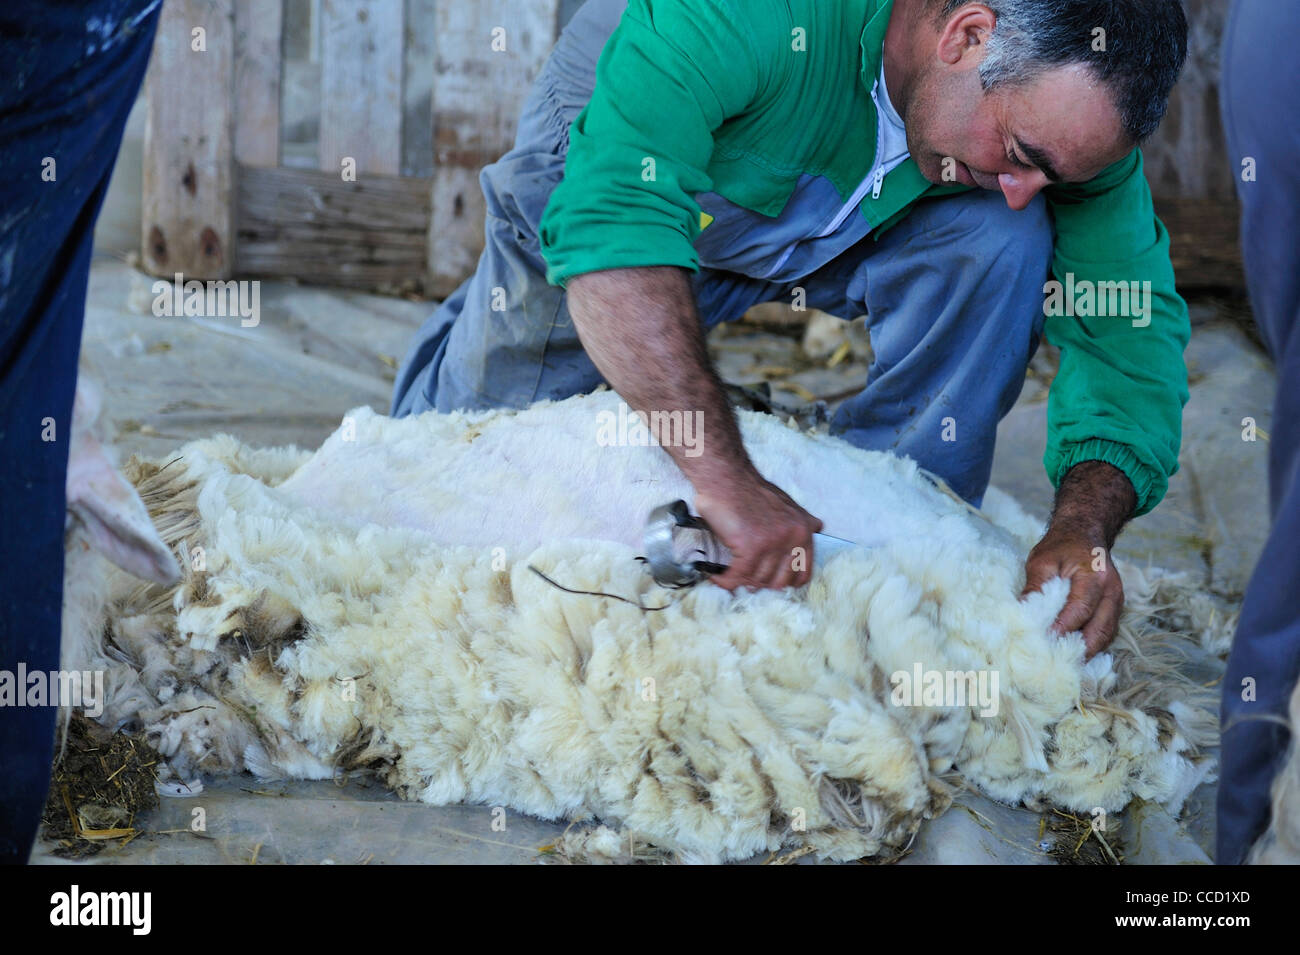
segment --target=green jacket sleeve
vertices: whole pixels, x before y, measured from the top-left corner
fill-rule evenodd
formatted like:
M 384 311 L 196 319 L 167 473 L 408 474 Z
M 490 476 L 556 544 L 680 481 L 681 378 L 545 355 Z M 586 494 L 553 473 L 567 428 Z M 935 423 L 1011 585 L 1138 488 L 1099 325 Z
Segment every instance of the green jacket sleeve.
M 743 18 L 724 0 L 632 0 L 598 60 L 593 96 L 572 124 L 564 178 L 553 191 L 539 226 L 540 245 L 550 284 L 564 285 L 570 277 L 586 272 L 632 266 L 671 265 L 697 270 L 698 260 L 693 244 L 700 231 L 700 210 L 693 195 L 713 188 L 706 171 L 713 151 L 713 130 L 754 102 L 763 83 L 758 49 Z
M 1046 337 L 1061 349 L 1060 368 L 1049 394 L 1047 447 L 1043 463 L 1055 487 L 1075 463 L 1101 459 L 1125 472 L 1136 490 L 1139 516 L 1154 508 L 1167 492 L 1168 480 L 1178 469 L 1182 410 L 1190 395 L 1183 353 L 1191 337 L 1187 305 L 1176 292 L 1167 230 L 1156 217 L 1139 150 L 1135 151 L 1088 183 L 1051 186 L 1047 193 L 1057 232 L 1052 272 L 1059 290 L 1077 289 L 1075 315 L 1049 306 L 1045 324 Z M 1117 281 L 1138 294 L 1108 294 Z M 1094 294 L 1091 305 L 1078 297 L 1086 291 Z

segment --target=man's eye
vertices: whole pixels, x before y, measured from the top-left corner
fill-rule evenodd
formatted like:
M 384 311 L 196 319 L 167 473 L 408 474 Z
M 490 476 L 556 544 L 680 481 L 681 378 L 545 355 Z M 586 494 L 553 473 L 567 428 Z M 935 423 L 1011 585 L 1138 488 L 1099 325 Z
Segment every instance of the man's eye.
M 1014 165 L 1022 169 L 1034 169 L 1035 167 L 1028 163 L 1021 161 L 1013 152 L 1008 151 L 1007 156 L 1008 160 Z

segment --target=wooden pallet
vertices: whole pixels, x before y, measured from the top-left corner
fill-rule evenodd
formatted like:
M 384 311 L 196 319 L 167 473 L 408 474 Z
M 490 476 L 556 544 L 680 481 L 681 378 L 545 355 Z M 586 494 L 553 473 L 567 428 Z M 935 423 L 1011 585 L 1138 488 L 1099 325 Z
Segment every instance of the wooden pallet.
M 327 284 L 409 291 L 444 297 L 472 270 L 483 244 L 483 202 L 477 180 L 479 170 L 510 148 L 519 110 L 555 38 L 559 0 L 313 0 L 285 16 L 296 0 L 168 0 L 163 9 L 148 80 L 142 220 L 142 264 L 151 274 L 203 279 L 249 276 L 289 277 Z M 319 62 L 320 118 L 315 169 L 286 165 L 282 144 L 283 50 L 310 49 Z M 413 79 L 432 84 L 430 115 L 412 117 L 404 92 Z M 403 174 L 402 157 L 414 136 L 429 154 L 420 175 Z M 427 65 L 433 76 L 412 77 L 407 68 L 413 63 Z M 286 35 L 286 22 L 302 32 L 310 37 Z

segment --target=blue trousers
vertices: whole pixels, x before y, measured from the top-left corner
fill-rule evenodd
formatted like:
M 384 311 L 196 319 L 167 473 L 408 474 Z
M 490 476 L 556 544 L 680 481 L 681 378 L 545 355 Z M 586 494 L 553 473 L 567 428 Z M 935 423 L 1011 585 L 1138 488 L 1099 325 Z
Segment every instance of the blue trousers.
M 6 76 L 0 88 L 0 669 L 14 675 L 20 662 L 29 672 L 59 667 L 68 441 L 94 226 L 107 187 L 127 117 L 146 69 L 161 0 L 7 0 L 0 12 L 0 57 Z M 19 864 L 27 860 L 48 788 L 56 709 L 49 706 L 4 706 L 0 708 L 0 861 Z
M 808 276 L 782 284 L 706 267 L 692 274 L 693 289 L 704 328 L 741 317 L 755 303 L 790 299 L 796 287 L 804 289 L 807 305 L 847 319 L 866 314 L 875 356 L 861 393 L 844 403 L 832 418 L 831 430 L 858 446 L 902 453 L 943 478 L 962 496 L 978 506 L 989 481 L 998 420 L 1014 405 L 1043 328 L 1043 283 L 1048 274 L 1053 242 L 1051 221 L 1041 196 L 1025 211 L 1012 213 L 999 193 L 977 192 L 922 202 L 877 241 L 869 235 Z M 485 247 L 476 270 L 423 324 L 397 375 L 391 409 L 395 416 L 438 410 L 524 407 L 537 400 L 563 398 L 595 389 L 603 379 L 582 348 L 568 310 L 565 290 L 547 283 L 537 235 L 539 222 L 551 193 L 563 177 L 569 126 L 592 94 L 596 60 L 624 5 L 618 0 L 590 0 L 571 21 L 535 83 L 520 119 L 514 148 L 479 175 L 486 204 Z
M 1223 686 L 1221 783 L 1218 796 L 1216 862 L 1238 864 L 1269 823 L 1269 789 L 1285 756 L 1291 732 L 1268 717 L 1286 716 L 1288 700 L 1300 674 L 1300 603 L 1295 592 L 1300 579 L 1300 176 L 1300 127 L 1293 102 L 1300 85 L 1300 67 L 1288 39 L 1300 33 L 1300 5 L 1262 0 L 1236 0 L 1224 38 L 1221 101 L 1231 160 L 1242 205 L 1242 249 L 1251 300 L 1261 335 L 1277 365 L 1278 384 L 1269 454 L 1271 532 L 1247 590 Z

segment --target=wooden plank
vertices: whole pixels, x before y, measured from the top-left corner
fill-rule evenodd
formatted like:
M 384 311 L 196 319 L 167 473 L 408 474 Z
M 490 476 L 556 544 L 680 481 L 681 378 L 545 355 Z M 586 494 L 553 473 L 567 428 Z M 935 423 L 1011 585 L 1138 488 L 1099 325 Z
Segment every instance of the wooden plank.
M 283 5 L 280 0 L 235 0 L 235 161 L 247 166 L 274 167 L 280 163 L 281 49 Z
M 1159 198 L 1233 199 L 1236 172 L 1230 168 L 1219 111 L 1220 51 L 1228 4 L 1221 0 L 1184 0 L 1189 26 L 1188 57 L 1179 81 L 1172 92 L 1166 117 L 1160 129 L 1143 148 L 1146 173 L 1154 195 Z
M 321 56 L 320 49 L 321 27 L 321 0 L 310 0 L 310 25 L 308 59 L 311 63 L 319 64 Z
M 271 235 L 268 220 L 255 219 L 239 230 L 237 248 L 241 250 L 248 248 L 251 242 L 283 241 L 294 249 L 309 246 L 325 249 L 332 246 L 347 245 L 370 246 L 377 250 L 397 250 L 401 258 L 409 258 L 413 253 L 425 251 L 425 236 L 412 232 L 386 228 L 375 224 L 355 225 L 351 228 L 331 227 L 323 228 L 316 224 L 281 219 L 274 224 L 274 239 Z
M 437 51 L 433 92 L 433 127 L 435 163 L 429 249 L 429 268 L 432 294 L 445 297 L 473 270 L 483 247 L 484 204 L 477 180 L 481 167 L 496 160 L 511 147 L 522 104 L 554 41 L 560 0 L 477 0 L 473 4 L 443 1 L 438 4 L 434 35 Z
M 385 291 L 422 292 L 426 275 L 430 180 L 370 174 L 351 184 L 330 172 L 282 168 L 276 169 L 240 168 L 238 202 L 239 222 L 237 256 L 240 273 L 252 276 L 286 277 L 316 284 L 337 285 Z
M 346 183 L 330 172 L 285 168 L 271 169 L 241 168 L 239 179 L 240 222 L 267 221 L 313 226 L 323 234 L 332 229 L 371 228 L 384 232 L 404 232 L 423 234 L 427 227 L 429 209 L 428 180 L 377 175 L 368 177 L 364 182 Z
M 309 60 L 315 48 L 313 21 L 313 0 L 283 0 L 282 55 L 284 61 L 301 60 Z
M 1156 213 L 1171 234 L 1171 256 L 1179 289 L 1183 291 L 1217 288 L 1245 288 L 1239 238 L 1240 209 L 1236 200 L 1212 199 L 1166 199 L 1155 200 Z
M 433 30 L 438 0 L 405 0 L 407 25 L 404 52 L 402 140 L 402 175 L 432 177 L 434 168 L 432 86 L 435 72 L 436 52 Z
M 345 228 L 366 223 L 377 215 L 385 230 L 395 229 L 425 232 L 428 224 L 429 196 L 418 194 L 428 181 L 385 176 L 368 176 L 359 183 L 345 183 L 334 173 L 288 168 L 273 171 L 243 171 L 239 183 L 240 208 L 260 218 L 266 218 L 272 213 L 287 222 L 303 222 L 315 224 L 322 232 L 332 228 Z
M 169 0 L 163 6 L 149 70 L 147 119 L 144 141 L 142 201 L 142 264 L 149 273 L 169 277 L 178 272 L 189 278 L 206 279 L 228 278 L 232 271 L 233 225 L 233 0 Z
M 396 175 L 400 172 L 401 146 L 403 35 L 403 4 L 398 0 L 321 0 L 321 105 L 319 150 L 320 170 L 339 175 L 344 157 L 355 159 L 357 178 L 364 174 Z

